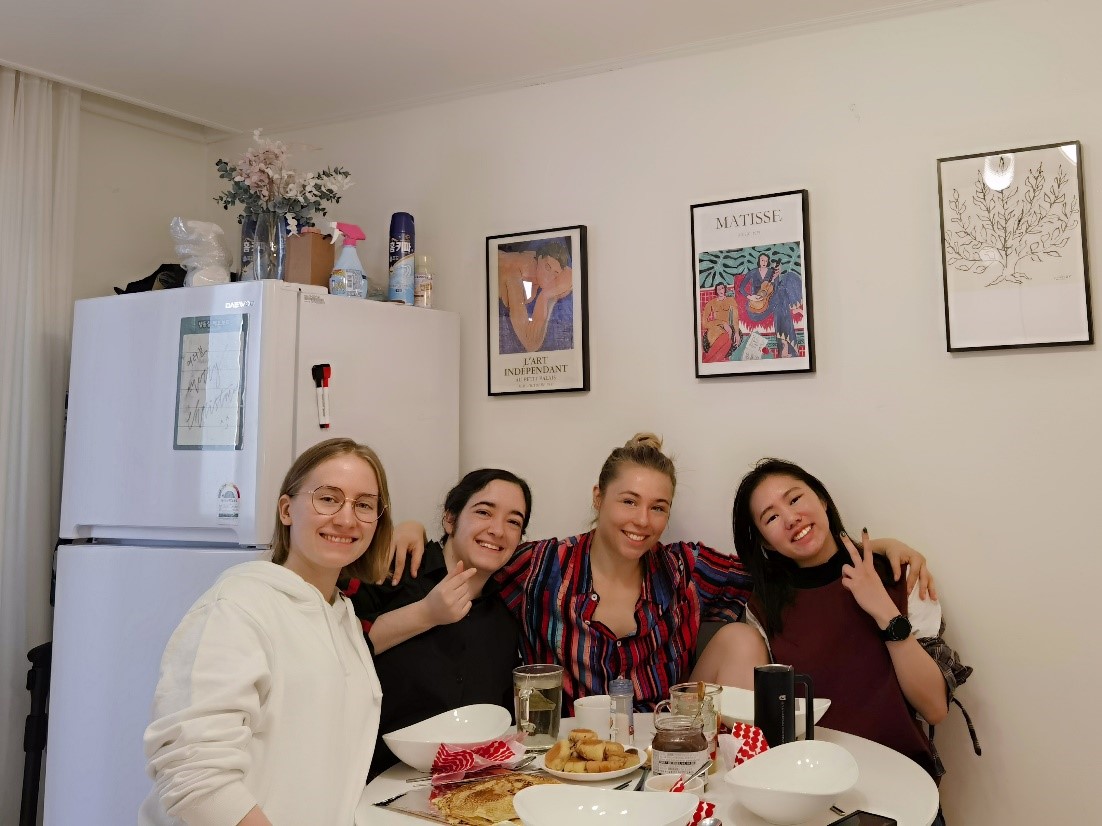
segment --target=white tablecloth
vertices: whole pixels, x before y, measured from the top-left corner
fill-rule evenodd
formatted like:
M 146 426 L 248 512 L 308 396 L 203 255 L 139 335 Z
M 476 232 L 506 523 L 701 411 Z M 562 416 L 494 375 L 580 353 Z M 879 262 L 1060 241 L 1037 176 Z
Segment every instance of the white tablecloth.
M 817 726 L 815 738 L 843 746 L 853 755 L 859 767 L 860 777 L 855 787 L 840 797 L 836 804 L 848 813 L 856 809 L 863 809 L 896 818 L 900 826 L 930 826 L 936 815 L 939 803 L 937 787 L 927 773 L 917 764 L 897 752 L 866 739 Z M 412 788 L 405 780 L 419 773 L 406 766 L 398 764 L 370 782 L 356 819 L 357 824 L 408 826 L 428 822 L 397 812 L 379 808 L 368 804 L 393 797 Z M 738 804 L 736 791 L 718 772 L 710 778 L 703 797 L 716 804 L 716 816 L 721 818 L 725 826 L 767 826 L 766 822 Z M 653 733 L 653 719 L 651 714 L 636 714 L 636 745 L 647 746 Z M 827 810 L 819 817 L 807 822 L 807 826 L 826 826 L 841 817 Z M 572 720 L 564 720 L 560 733 L 561 737 L 572 728 Z M 603 784 L 610 787 L 637 776 L 633 775 Z

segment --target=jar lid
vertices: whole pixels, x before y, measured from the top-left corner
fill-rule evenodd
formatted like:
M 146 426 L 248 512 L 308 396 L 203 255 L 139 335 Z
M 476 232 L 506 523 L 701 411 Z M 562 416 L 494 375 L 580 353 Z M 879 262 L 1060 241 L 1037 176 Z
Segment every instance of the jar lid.
M 655 716 L 654 723 L 656 730 L 683 730 L 694 729 L 701 730 L 703 725 L 701 718 L 696 716 L 669 714 L 671 715 Z
M 609 694 L 612 696 L 620 696 L 625 695 L 632 696 L 634 692 L 633 684 L 631 680 L 626 678 L 617 678 L 610 681 L 609 686 Z

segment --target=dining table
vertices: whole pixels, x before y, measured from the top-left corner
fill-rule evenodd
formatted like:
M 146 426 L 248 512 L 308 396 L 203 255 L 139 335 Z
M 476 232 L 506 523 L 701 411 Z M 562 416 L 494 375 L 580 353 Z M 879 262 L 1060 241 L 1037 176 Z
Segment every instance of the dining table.
M 928 773 L 912 760 L 891 749 L 868 739 L 816 725 L 814 738 L 842 746 L 851 753 L 858 765 L 859 778 L 855 786 L 837 799 L 834 805 L 847 814 L 859 809 L 894 818 L 900 826 L 931 826 L 939 808 L 938 789 Z M 407 826 L 428 821 L 400 812 L 372 805 L 395 797 L 414 788 L 409 779 L 424 774 L 401 763 L 386 770 L 368 784 L 357 812 L 356 823 L 374 826 Z M 769 826 L 767 822 L 739 804 L 736 788 L 725 781 L 723 770 L 710 775 L 702 797 L 716 806 L 714 815 L 722 820 L 724 826 Z M 634 716 L 635 732 L 634 745 L 643 748 L 649 745 L 654 733 L 653 714 L 637 712 Z M 826 808 L 820 815 L 806 822 L 806 826 L 827 826 L 843 816 L 835 811 Z M 630 775 L 612 780 L 584 784 L 610 788 L 638 778 L 640 769 Z M 573 727 L 573 719 L 563 718 L 559 735 L 563 739 Z

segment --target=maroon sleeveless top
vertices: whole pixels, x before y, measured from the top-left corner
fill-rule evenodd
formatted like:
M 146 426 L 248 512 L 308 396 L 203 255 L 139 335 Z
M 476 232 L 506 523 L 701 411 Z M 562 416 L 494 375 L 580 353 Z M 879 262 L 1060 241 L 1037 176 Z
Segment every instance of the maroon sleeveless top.
M 811 675 L 816 696 L 831 699 L 831 705 L 819 724 L 872 740 L 910 757 L 937 780 L 931 745 L 899 685 L 885 642 L 880 639 L 877 625 L 842 584 L 841 569 L 850 560 L 847 552 L 841 551 L 825 564 L 795 571 L 795 601 L 784 609 L 782 616 L 783 631 L 769 638 L 774 662 L 792 665 L 797 672 Z M 902 614 L 907 615 L 906 579 L 885 586 Z M 748 604 L 758 618 L 764 620 L 764 611 L 756 595 Z

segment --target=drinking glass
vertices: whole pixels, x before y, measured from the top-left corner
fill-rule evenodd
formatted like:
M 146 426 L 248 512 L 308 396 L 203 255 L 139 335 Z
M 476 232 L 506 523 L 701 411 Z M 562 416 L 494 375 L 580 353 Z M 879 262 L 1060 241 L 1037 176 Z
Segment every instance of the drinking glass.
M 514 700 L 518 734 L 522 734 L 524 744 L 529 751 L 542 752 L 547 750 L 557 741 L 561 719 L 563 666 L 548 664 L 537 664 L 517 667 L 513 671 Z

